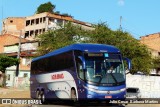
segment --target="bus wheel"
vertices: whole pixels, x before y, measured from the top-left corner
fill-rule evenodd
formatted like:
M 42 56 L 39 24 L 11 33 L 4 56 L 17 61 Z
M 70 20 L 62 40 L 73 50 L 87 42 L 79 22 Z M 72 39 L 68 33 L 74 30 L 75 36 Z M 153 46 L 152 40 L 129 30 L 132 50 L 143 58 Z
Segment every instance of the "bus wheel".
M 42 104 L 45 104 L 46 102 L 46 100 L 45 95 L 43 90 L 41 93 L 41 98 L 40 99 Z
M 77 96 L 76 98 L 76 93 L 75 89 L 71 89 L 71 100 L 75 102 L 77 99 L 76 100 Z
M 40 99 L 41 98 L 40 91 L 38 89 L 36 92 L 36 99 Z

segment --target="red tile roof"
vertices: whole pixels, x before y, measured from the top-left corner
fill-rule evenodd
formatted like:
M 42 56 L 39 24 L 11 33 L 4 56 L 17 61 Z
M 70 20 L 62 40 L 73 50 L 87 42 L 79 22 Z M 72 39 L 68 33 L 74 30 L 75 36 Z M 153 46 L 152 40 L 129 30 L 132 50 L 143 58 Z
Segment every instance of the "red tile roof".
M 0 35 L 0 53 L 3 53 L 4 51 L 4 46 L 7 45 L 11 45 L 17 43 L 19 43 L 19 38 L 16 36 L 9 34 L 3 34 L 5 35 Z M 22 44 L 23 42 L 27 42 L 29 40 L 23 39 L 21 39 Z
M 91 27 L 91 24 L 88 24 L 88 23 L 77 20 L 73 19 L 71 16 L 67 16 L 58 14 L 54 14 L 46 12 L 48 17 L 53 17 L 54 18 L 61 19 L 73 22 L 79 24 Z

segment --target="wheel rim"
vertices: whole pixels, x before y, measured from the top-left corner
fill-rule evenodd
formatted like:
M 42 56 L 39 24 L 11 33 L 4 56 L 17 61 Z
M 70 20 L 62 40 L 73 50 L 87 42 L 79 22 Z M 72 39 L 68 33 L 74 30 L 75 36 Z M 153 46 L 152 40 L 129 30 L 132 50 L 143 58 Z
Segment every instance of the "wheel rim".
M 72 89 L 71 92 L 71 99 L 74 101 L 76 101 L 76 93 L 74 89 Z
M 42 103 L 46 102 L 45 101 L 45 96 L 46 95 L 42 94 L 41 99 Z
M 39 99 L 39 95 L 40 95 L 38 90 L 36 93 L 36 98 Z
M 41 95 L 39 93 L 38 95 L 38 99 L 41 99 Z

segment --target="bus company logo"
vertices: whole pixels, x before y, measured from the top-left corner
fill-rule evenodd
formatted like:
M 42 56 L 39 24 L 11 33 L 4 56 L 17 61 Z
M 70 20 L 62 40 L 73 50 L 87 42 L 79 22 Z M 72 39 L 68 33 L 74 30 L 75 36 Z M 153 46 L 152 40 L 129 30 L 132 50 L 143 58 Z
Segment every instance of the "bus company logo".
M 64 77 L 63 73 L 61 74 L 55 74 L 51 75 L 51 79 L 54 80 L 59 79 L 63 79 Z

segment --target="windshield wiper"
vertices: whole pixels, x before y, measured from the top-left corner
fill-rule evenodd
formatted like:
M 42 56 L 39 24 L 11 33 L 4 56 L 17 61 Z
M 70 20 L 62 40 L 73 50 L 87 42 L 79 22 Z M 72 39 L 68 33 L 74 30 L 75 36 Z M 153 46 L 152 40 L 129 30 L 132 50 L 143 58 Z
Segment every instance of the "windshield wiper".
M 114 75 L 111 73 L 113 72 L 110 73 L 116 84 L 118 84 L 118 82 Z M 100 84 L 102 80 L 102 76 L 100 76 L 100 80 L 99 80 L 98 84 Z M 106 77 L 107 79 L 107 74 Z
M 113 72 L 110 73 L 112 77 L 116 83 L 117 85 L 118 83 L 118 82 L 114 75 L 111 73 Z
M 102 80 L 102 76 L 98 76 L 100 77 L 100 79 L 98 83 L 99 84 L 100 84 Z

